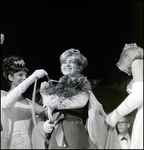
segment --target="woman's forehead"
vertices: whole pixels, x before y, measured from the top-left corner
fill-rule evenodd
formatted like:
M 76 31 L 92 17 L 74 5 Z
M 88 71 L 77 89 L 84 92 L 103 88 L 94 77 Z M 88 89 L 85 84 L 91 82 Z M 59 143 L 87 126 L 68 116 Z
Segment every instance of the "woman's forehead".
M 74 55 L 70 55 L 68 56 L 63 60 L 75 60 L 75 56 Z
M 123 121 L 127 121 L 127 119 L 126 118 L 122 118 L 118 120 L 120 121 L 119 122 Z
M 22 70 L 15 73 L 19 74 L 26 74 L 28 73 L 24 70 Z

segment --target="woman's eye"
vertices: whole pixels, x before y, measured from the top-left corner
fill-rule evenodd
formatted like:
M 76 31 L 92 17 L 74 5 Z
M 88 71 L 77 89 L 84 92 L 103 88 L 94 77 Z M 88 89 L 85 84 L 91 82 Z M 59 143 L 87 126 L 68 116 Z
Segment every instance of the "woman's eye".
M 70 63 L 76 63 L 74 61 L 70 61 Z
M 25 74 L 21 73 L 21 74 L 18 75 L 21 76 L 26 76 L 27 78 L 27 74 Z
M 66 60 L 65 60 L 61 63 L 66 63 Z

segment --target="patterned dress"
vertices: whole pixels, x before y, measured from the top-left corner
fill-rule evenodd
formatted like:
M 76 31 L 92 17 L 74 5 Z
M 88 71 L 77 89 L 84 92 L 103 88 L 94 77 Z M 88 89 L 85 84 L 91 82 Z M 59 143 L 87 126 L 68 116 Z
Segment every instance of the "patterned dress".
M 6 100 L 8 93 L 4 91 L 1 91 L 1 96 L 2 94 L 1 101 L 1 122 L 3 129 L 1 132 L 1 149 L 35 149 L 33 148 L 45 149 L 45 145 L 44 144 L 45 140 L 44 137 L 45 135 L 42 127 L 43 123 L 43 121 L 42 120 L 38 122 L 36 126 L 33 126 L 32 116 L 31 112 L 32 106 L 31 100 L 28 99 L 24 99 L 21 95 L 18 100 L 14 102 L 13 103 L 11 107 L 6 107 L 7 105 L 5 100 Z
M 1 148 L 4 149 L 31 149 L 30 134 L 31 134 L 29 130 L 31 125 L 32 117 L 30 113 L 29 112 L 31 108 L 31 106 L 29 102 L 27 103 L 23 103 L 19 101 L 17 101 L 14 103 L 13 103 L 12 107 L 8 108 L 4 108 L 3 101 L 5 96 L 3 97 L 1 97 L 1 120 L 3 128 L 3 129 L 1 132 Z M 7 95 L 6 91 L 5 94 Z M 21 99 L 22 97 L 18 98 Z

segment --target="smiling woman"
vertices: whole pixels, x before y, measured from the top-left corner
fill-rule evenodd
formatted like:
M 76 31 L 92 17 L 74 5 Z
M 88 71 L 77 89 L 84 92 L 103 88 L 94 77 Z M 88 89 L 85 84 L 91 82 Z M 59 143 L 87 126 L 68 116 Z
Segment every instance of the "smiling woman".
M 8 57 L 3 60 L 3 74 L 5 78 L 9 84 L 10 88 L 9 91 L 7 91 L 1 90 L 1 124 L 3 128 L 1 132 L 1 148 L 4 149 L 31 149 L 33 144 L 31 138 L 32 126 L 32 109 L 31 100 L 30 100 L 26 98 L 22 95 L 27 89 L 35 80 L 37 78 L 41 78 L 45 75 L 47 75 L 46 71 L 42 69 L 38 70 L 37 70 L 31 75 L 27 78 L 28 73 L 29 71 L 27 67 L 23 58 L 19 56 L 13 55 L 9 57 Z M 40 116 L 46 116 L 45 109 L 41 106 L 36 103 L 34 105 L 36 114 Z M 39 139 L 39 144 L 41 141 L 41 148 L 44 148 L 44 139 L 40 138 Z
M 74 74 L 74 72 L 73 71 L 77 72 L 78 71 L 79 73 L 83 71 L 83 69 L 87 67 L 88 63 L 88 62 L 85 56 L 82 55 L 79 50 L 71 48 L 72 49 L 67 50 L 63 53 L 62 53 L 60 57 L 61 69 L 64 75 L 64 71 L 66 74 L 70 74 L 70 70 L 73 72 L 72 74 Z M 69 73 L 67 73 L 65 72 L 67 69 Z M 70 66 L 72 65 L 74 67 L 70 68 Z M 68 66 L 69 62 L 71 65 L 69 65 Z M 75 68 L 74 70 L 71 69 Z
M 53 84 L 51 80 L 48 82 L 44 82 L 41 84 L 40 91 L 43 101 L 44 106 L 47 107 L 48 111 L 49 122 L 46 121 L 44 124 L 44 129 L 46 133 L 49 128 L 49 124 L 52 123 L 56 124 L 56 125 L 51 135 L 48 149 L 77 149 L 100 148 L 104 148 L 104 145 L 107 132 L 107 127 L 104 121 L 106 115 L 101 104 L 98 101 L 92 92 L 91 86 L 88 80 L 85 76 L 81 74 L 83 70 L 88 64 L 86 57 L 81 54 L 79 50 L 75 49 L 69 49 L 62 53 L 60 57 L 61 68 L 61 72 L 65 75 L 61 77 L 58 82 Z M 56 120 L 55 118 L 56 114 L 59 114 Z

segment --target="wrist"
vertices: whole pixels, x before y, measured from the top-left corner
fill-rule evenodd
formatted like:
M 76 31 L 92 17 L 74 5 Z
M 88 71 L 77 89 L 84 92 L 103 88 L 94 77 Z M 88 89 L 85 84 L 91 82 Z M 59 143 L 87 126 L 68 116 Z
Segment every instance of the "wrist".
M 111 120 L 112 121 L 114 126 L 115 126 L 118 121 L 121 117 L 118 112 L 116 108 L 112 113 Z

